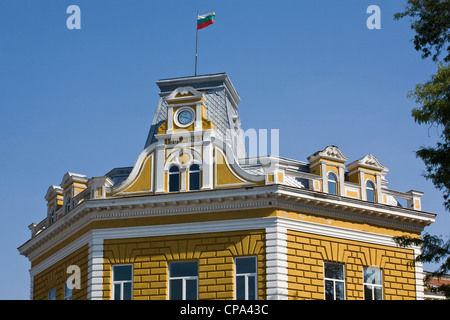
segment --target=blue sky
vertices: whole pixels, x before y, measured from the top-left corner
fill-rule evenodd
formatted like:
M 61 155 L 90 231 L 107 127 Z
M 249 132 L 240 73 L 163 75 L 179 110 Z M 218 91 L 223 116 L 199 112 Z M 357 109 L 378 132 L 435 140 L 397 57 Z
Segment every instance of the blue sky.
M 51 184 L 59 185 L 66 171 L 84 174 L 89 177 L 103 175 L 114 167 L 132 166 L 143 148 L 158 98 L 157 79 L 194 75 L 195 33 L 196 13 L 216 12 L 216 19 L 213 25 L 199 31 L 198 74 L 226 72 L 242 98 L 239 112 L 244 129 L 280 129 L 280 156 L 305 161 L 309 155 L 330 145 L 337 145 L 351 162 L 373 153 L 389 170 L 387 178 L 391 189 L 405 192 L 412 189 L 423 191 L 423 210 L 438 213 L 437 222 L 425 230 L 430 233 L 449 236 L 450 213 L 444 211 L 441 192 L 422 176 L 425 168 L 414 152 L 421 146 L 435 145 L 439 130 L 415 124 L 410 114 L 415 102 L 406 97 L 408 92 L 435 72 L 436 66 L 430 59 L 423 60 L 414 49 L 408 20 L 394 21 L 393 14 L 401 10 L 406 1 L 366 0 L 267 1 L 101 0 L 20 0 L 1 0 L 0 5 L 0 142 L 2 175 L 0 210 L 4 228 L 1 234 L 0 299 L 29 299 L 29 261 L 18 253 L 17 248 L 30 238 L 28 224 L 42 220 L 46 214 L 45 192 Z M 66 27 L 67 7 L 73 4 L 81 8 L 81 30 L 70 30 Z M 366 27 L 367 7 L 373 4 L 381 8 L 381 30 L 370 30 Z

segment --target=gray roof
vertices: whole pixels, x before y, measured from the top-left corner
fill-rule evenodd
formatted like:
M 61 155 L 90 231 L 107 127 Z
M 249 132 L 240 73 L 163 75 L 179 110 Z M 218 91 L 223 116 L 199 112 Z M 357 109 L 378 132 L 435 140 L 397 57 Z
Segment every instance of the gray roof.
M 204 94 L 205 96 L 206 117 L 213 123 L 215 131 L 216 137 L 228 145 L 233 151 L 238 159 L 246 156 L 244 137 L 241 128 L 240 119 L 238 113 L 238 105 L 241 101 L 239 96 L 226 73 L 215 74 L 185 77 L 159 80 L 156 83 L 160 89 L 160 96 L 149 132 L 144 149 L 156 141 L 155 135 L 159 126 L 166 120 L 167 116 L 166 111 L 167 105 L 165 98 L 174 90 L 179 87 L 190 86 Z

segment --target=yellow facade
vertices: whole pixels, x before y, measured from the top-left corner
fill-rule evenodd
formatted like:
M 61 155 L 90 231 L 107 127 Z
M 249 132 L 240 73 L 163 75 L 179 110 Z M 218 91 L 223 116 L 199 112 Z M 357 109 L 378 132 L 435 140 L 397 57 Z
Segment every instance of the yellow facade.
M 315 299 L 320 300 L 324 299 L 324 262 L 337 262 L 345 265 L 345 272 L 346 300 L 364 300 L 363 281 L 363 267 L 375 266 L 382 269 L 384 300 L 416 299 L 415 285 L 416 283 L 414 267 L 408 266 L 413 260 L 415 254 L 412 250 L 395 248 L 339 239 L 298 232 L 288 231 L 288 254 L 289 298 L 294 299 Z
M 60 300 L 64 300 L 64 289 L 65 283 L 71 274 L 67 272 L 69 266 L 74 265 L 79 267 L 81 272 L 80 289 L 73 290 L 72 297 L 73 300 L 85 300 L 87 295 L 88 256 L 88 246 L 83 246 L 83 247 L 48 268 L 34 277 L 34 282 L 33 299 L 38 300 L 47 300 L 49 291 L 55 288 L 56 295 L 56 299 Z
M 111 266 L 115 264 L 133 264 L 133 298 L 137 300 L 168 300 L 168 263 L 174 261 L 198 261 L 199 265 L 198 295 L 200 300 L 213 299 L 234 300 L 234 257 L 256 256 L 258 263 L 258 299 L 265 299 L 265 244 L 263 231 L 253 231 L 251 232 L 234 232 L 214 234 L 203 234 L 184 236 L 158 237 L 112 240 L 105 241 L 104 274 L 103 294 L 104 299 L 111 299 Z

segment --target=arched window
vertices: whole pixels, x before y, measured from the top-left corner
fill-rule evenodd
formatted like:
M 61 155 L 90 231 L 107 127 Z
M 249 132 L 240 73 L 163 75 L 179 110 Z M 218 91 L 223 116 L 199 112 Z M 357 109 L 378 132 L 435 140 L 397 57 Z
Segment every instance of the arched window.
M 375 189 L 374 185 L 371 181 L 367 181 L 366 184 L 366 197 L 367 201 L 374 202 L 375 202 Z
M 176 192 L 180 190 L 180 171 L 178 167 L 179 166 L 171 166 L 169 170 L 169 192 Z
M 333 173 L 329 173 L 328 176 L 328 193 L 337 195 L 338 188 L 337 187 L 337 178 L 335 174 Z
M 200 190 L 200 168 L 198 164 L 194 164 L 190 166 L 189 171 L 189 190 Z

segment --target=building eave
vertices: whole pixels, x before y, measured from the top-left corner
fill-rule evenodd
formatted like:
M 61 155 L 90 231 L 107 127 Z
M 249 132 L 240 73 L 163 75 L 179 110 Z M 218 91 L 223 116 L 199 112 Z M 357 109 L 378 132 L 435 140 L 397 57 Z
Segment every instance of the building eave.
M 292 211 L 301 214 L 309 214 L 323 217 L 368 224 L 409 232 L 420 233 L 424 227 L 434 222 L 436 214 L 404 208 L 332 195 L 307 189 L 298 188 L 275 184 L 270 185 L 190 192 L 156 195 L 144 195 L 128 197 L 86 200 L 66 215 L 29 240 L 18 248 L 19 252 L 31 260 L 52 246 L 46 244 L 61 241 L 78 230 L 95 221 L 118 219 L 128 219 L 148 217 L 202 213 L 269 208 Z

